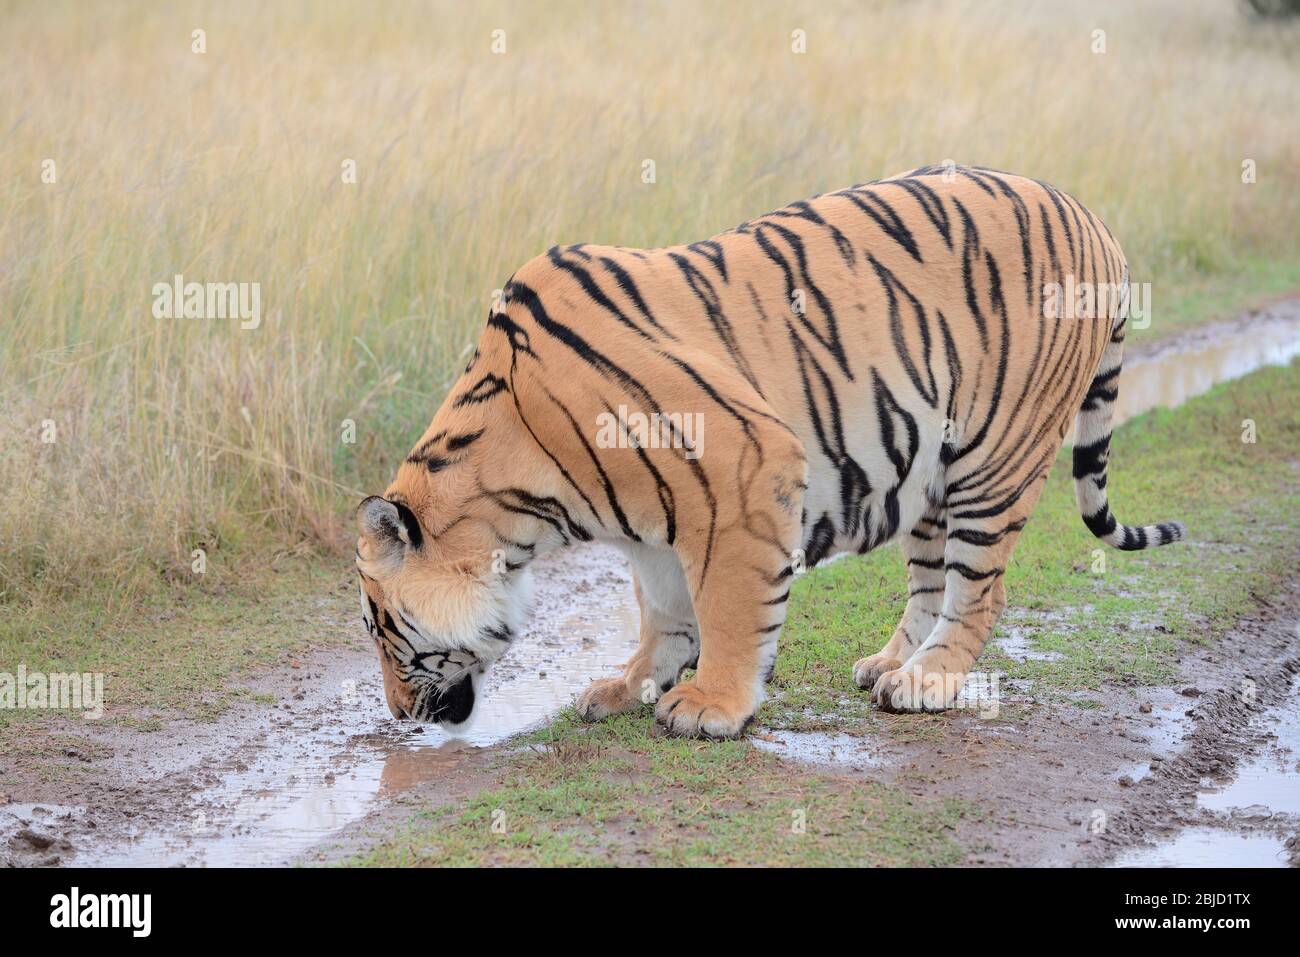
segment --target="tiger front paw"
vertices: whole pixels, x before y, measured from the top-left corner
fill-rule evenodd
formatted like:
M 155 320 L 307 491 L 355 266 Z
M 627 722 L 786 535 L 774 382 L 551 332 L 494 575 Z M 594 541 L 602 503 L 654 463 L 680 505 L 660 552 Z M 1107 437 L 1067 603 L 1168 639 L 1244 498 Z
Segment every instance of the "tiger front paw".
M 887 672 L 899 669 L 903 663 L 898 659 L 881 653 L 861 659 L 854 664 L 853 677 L 856 684 L 860 689 L 870 689 L 874 687 L 881 676 Z
M 688 681 L 669 690 L 656 702 L 655 720 L 671 734 L 686 737 L 731 738 L 740 736 L 753 717 L 754 705 L 737 697 L 705 693 L 693 681 Z
M 593 680 L 577 701 L 577 711 L 582 720 L 590 722 L 598 721 L 611 715 L 632 710 L 647 702 L 643 702 L 639 696 L 629 688 L 625 677 L 613 677 Z
M 871 692 L 872 699 L 881 709 L 892 712 L 940 712 L 951 708 L 966 676 L 925 670 L 919 664 L 906 667 L 886 672 L 878 678 Z

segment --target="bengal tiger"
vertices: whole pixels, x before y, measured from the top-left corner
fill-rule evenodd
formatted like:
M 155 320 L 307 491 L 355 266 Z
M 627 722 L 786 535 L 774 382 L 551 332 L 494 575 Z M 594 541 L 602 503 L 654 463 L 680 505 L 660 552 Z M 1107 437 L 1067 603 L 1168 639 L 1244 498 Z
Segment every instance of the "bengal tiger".
M 357 555 L 364 623 L 378 645 L 387 701 L 393 715 L 458 728 L 471 717 L 484 671 L 507 651 L 525 622 L 530 562 L 551 551 L 581 542 L 611 542 L 629 558 L 640 612 L 639 646 L 619 676 L 593 682 L 577 703 L 590 721 L 653 702 L 655 719 L 676 736 L 732 737 L 752 719 L 771 677 L 794 575 L 837 553 L 869 551 L 897 538 L 908 566 L 909 596 L 899 625 L 881 651 L 855 663 L 852 678 L 882 708 L 908 712 L 949 708 L 1006 604 L 1003 573 L 1073 421 L 1075 488 L 1084 523 L 1098 538 L 1119 549 L 1141 549 L 1183 538 L 1179 522 L 1136 527 L 1118 524 L 1107 506 L 1107 456 L 1128 312 L 1129 267 L 1109 229 L 1080 202 L 1044 183 L 982 167 L 927 167 L 797 202 L 701 242 L 653 250 L 582 244 L 552 248 L 514 273 L 491 308 L 473 356 L 385 493 L 360 503 Z M 1060 309 L 1059 288 L 1092 288 L 1077 315 Z

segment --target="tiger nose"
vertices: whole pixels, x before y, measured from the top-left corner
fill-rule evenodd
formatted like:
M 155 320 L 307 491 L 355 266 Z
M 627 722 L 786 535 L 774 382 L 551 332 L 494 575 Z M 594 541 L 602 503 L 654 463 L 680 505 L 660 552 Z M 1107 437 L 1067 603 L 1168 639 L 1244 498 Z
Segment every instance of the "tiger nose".
M 406 720 L 410 717 L 406 711 L 398 704 L 390 700 L 388 704 L 390 712 L 395 719 L 402 720 Z

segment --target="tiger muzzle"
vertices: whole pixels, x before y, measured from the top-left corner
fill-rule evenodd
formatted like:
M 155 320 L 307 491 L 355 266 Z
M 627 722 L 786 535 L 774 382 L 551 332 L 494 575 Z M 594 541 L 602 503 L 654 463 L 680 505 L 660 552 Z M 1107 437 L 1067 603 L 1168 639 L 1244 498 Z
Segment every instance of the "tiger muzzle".
M 476 701 L 476 697 L 472 679 L 466 676 L 454 684 L 431 692 L 419 698 L 406 717 L 420 722 L 444 724 L 461 724 L 470 717 Z

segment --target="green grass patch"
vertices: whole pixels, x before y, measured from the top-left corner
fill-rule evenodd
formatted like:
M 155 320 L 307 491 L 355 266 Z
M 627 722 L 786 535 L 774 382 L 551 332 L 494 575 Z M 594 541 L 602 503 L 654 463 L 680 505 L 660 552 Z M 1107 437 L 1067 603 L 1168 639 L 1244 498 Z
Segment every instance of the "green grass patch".
M 1168 266 L 1152 275 L 1145 274 L 1138 263 L 1131 263 L 1133 282 L 1150 282 L 1152 286 L 1150 308 L 1150 323 L 1141 329 L 1135 321 L 1130 333 L 1130 344 L 1143 344 L 1158 341 L 1208 323 L 1233 319 L 1245 311 L 1300 290 L 1300 262 L 1293 257 L 1273 258 L 1263 255 L 1252 255 L 1221 264 L 1211 270 L 1199 271 L 1186 266 Z
M 970 805 L 950 799 L 921 799 L 881 784 L 800 772 L 743 742 L 698 742 L 658 737 L 646 712 L 621 716 L 587 727 L 570 712 L 528 740 L 528 751 L 508 758 L 511 767 L 499 786 L 472 797 L 466 804 L 423 811 L 405 828 L 351 863 L 374 866 L 467 866 L 500 865 L 578 866 L 636 862 L 650 865 L 843 866 L 937 865 L 957 863 L 964 854 L 953 833 L 962 818 L 979 812 Z

